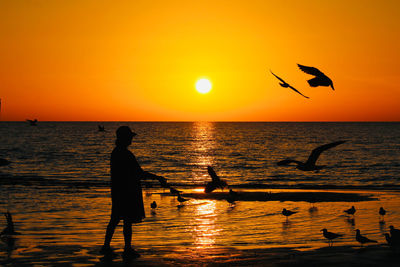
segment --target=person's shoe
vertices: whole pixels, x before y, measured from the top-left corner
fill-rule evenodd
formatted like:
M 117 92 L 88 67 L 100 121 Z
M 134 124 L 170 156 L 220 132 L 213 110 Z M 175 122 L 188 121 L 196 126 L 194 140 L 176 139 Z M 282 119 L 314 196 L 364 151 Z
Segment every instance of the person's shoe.
M 140 254 L 135 250 L 131 248 L 127 249 L 125 249 L 122 255 L 123 258 L 126 259 L 130 259 L 139 258 L 140 256 Z
M 106 255 L 111 255 L 115 254 L 113 250 L 110 246 L 105 246 L 103 245 L 100 251 L 101 254 Z

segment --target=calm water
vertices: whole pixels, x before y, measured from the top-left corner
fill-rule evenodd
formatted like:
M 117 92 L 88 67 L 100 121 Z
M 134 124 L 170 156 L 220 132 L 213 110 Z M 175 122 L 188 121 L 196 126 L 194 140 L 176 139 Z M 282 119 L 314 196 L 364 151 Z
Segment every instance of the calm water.
M 209 178 L 206 169 L 206 165 L 212 165 L 220 176 L 226 178 L 230 184 L 238 186 L 313 187 L 353 186 L 360 187 L 398 187 L 400 179 L 400 123 L 156 123 L 122 123 L 129 125 L 138 134 L 131 147 L 144 169 L 163 175 L 172 183 L 187 186 L 203 185 Z M 31 181 L 50 180 L 47 182 L 80 183 L 88 182 L 103 185 L 109 180 L 109 155 L 114 145 L 115 130 L 121 123 L 104 123 L 107 132 L 97 132 L 97 122 L 84 122 L 80 123 L 64 122 L 57 123 L 43 122 L 36 127 L 30 126 L 23 122 L 13 123 L 1 122 L 0 127 L 0 157 L 7 158 L 13 162 L 12 168 L 2 168 L 2 175 L 24 176 Z M 311 150 L 320 145 L 339 140 L 347 140 L 348 142 L 323 153 L 318 163 L 328 166 L 320 173 L 308 172 L 300 172 L 294 168 L 284 168 L 276 166 L 277 161 L 289 157 L 301 160 L 306 160 Z
M 149 123 L 104 123 L 107 132 L 97 132 L 97 122 L 41 122 L 36 128 L 21 122 L 0 122 L 0 156 L 13 162 L 10 167 L 0 167 L 0 212 L 9 208 L 13 213 L 19 235 L 11 257 L 22 258 L 34 251 L 43 250 L 44 256 L 54 245 L 79 247 L 77 255 L 94 253 L 101 245 L 110 209 L 108 184 L 109 176 L 109 155 L 114 145 L 114 131 L 121 124 L 129 125 L 138 134 L 131 147 L 144 169 L 165 176 L 169 182 L 188 192 L 201 188 L 209 179 L 206 169 L 206 165 L 212 165 L 218 174 L 239 190 L 279 191 L 286 190 L 351 190 L 376 196 L 376 201 L 352 203 L 338 202 L 317 204 L 318 212 L 309 212 L 309 202 L 261 202 L 257 201 L 239 202 L 234 207 L 225 201 L 191 199 L 183 208 L 178 208 L 175 197 L 162 194 L 162 190 L 148 183 L 144 195 L 147 219 L 134 228 L 134 242 L 144 256 L 151 257 L 162 254 L 177 255 L 181 257 L 202 257 L 207 248 L 222 249 L 226 247 L 243 248 L 259 248 L 280 246 L 309 247 L 325 246 L 325 241 L 320 232 L 322 228 L 345 234 L 338 244 L 354 244 L 354 230 L 358 228 L 371 238 L 384 242 L 383 234 L 391 224 L 400 227 L 400 123 Z M 348 142 L 323 153 L 318 162 L 328 167 L 319 172 L 301 172 L 296 169 L 276 166 L 276 162 L 287 157 L 306 160 L 311 150 L 317 146 L 339 140 L 347 140 Z M 357 211 L 355 220 L 351 221 L 341 211 L 355 204 Z M 287 222 L 280 213 L 283 207 L 299 211 Z M 379 223 L 377 211 L 381 205 L 389 210 L 384 223 Z M 119 248 L 123 246 L 121 229 L 117 229 L 113 246 Z M 160 205 L 155 214 L 151 213 L 149 206 L 154 199 Z M 0 257 L 6 257 L 5 244 L 0 242 Z M 0 231 L 5 225 L 4 216 L 0 221 Z

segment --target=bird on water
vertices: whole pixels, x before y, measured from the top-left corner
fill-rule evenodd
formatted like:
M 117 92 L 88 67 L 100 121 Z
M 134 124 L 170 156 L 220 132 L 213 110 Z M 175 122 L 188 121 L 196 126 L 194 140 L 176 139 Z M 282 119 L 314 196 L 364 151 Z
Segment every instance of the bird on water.
M 297 212 L 289 210 L 288 210 L 285 208 L 283 208 L 282 213 L 282 215 L 286 216 L 287 221 L 288 219 L 288 217 L 296 213 L 297 213 Z
M 381 206 L 379 210 L 379 214 L 382 222 L 383 220 L 384 222 L 384 215 L 386 214 L 386 210 L 382 207 Z
M 356 211 L 355 207 L 353 206 L 350 208 L 343 211 L 349 215 L 354 215 Z
M 340 234 L 339 234 L 327 231 L 328 230 L 324 228 L 324 229 L 320 230 L 323 231 L 323 236 L 328 239 L 328 240 L 329 247 L 333 245 L 333 239 L 335 239 L 344 235 Z
M 377 241 L 376 240 L 372 240 L 368 238 L 367 237 L 360 234 L 360 230 L 358 228 L 356 231 L 356 239 L 361 245 L 362 246 L 364 245 L 362 244 L 369 243 L 377 243 Z

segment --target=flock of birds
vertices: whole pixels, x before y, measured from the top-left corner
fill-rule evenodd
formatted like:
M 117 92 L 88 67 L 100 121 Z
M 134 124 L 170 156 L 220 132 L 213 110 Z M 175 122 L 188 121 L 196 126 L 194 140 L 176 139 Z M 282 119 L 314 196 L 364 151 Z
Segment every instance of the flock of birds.
M 322 72 L 318 69 L 314 67 L 305 66 L 303 65 L 297 64 L 299 68 L 299 69 L 308 74 L 313 76 L 315 77 L 307 81 L 308 83 L 311 87 L 326 86 L 331 86 L 332 90 L 334 90 L 334 88 L 332 80 Z M 280 82 L 280 86 L 285 88 L 289 88 L 291 89 L 302 96 L 308 99 L 309 97 L 303 94 L 284 80 L 275 74 L 271 71 L 271 72 Z
M 339 141 L 319 146 L 312 151 L 307 161 L 303 162 L 291 159 L 287 159 L 277 162 L 277 166 L 285 166 L 293 163 L 297 164 L 297 169 L 304 171 L 318 171 L 324 167 L 323 165 L 315 165 L 321 153 L 328 149 L 332 148 L 344 143 L 346 141 Z M 208 173 L 212 180 L 205 185 L 204 193 L 210 193 L 219 188 L 222 190 L 228 186 L 227 182 L 219 177 L 211 166 L 207 166 Z M 390 234 L 386 232 L 385 237 L 389 245 L 393 247 L 400 246 L 400 231 L 392 226 L 390 226 Z M 181 196 L 182 191 L 176 189 L 169 185 L 164 178 L 162 187 L 168 187 L 172 195 L 176 195 L 179 203 L 178 207 L 181 207 L 188 199 Z M 331 232 L 329 232 L 326 228 L 322 229 L 323 235 L 328 241 L 329 246 L 333 246 L 333 240 L 344 235 Z M 355 238 L 362 246 L 367 243 L 377 243 L 377 241 L 368 238 L 364 235 L 361 235 L 361 231 L 357 228 Z M 226 199 L 229 203 L 234 204 L 238 199 L 239 193 L 230 189 Z M 282 215 L 286 217 L 286 222 L 290 216 L 297 213 L 297 211 L 293 211 L 283 208 Z M 343 211 L 348 215 L 353 216 L 353 222 L 356 210 L 354 206 Z M 386 211 L 382 206 L 379 210 L 380 221 L 383 222 Z M 151 204 L 152 213 L 155 214 L 154 210 L 158 207 L 154 200 Z M 317 209 L 315 206 L 310 208 L 310 212 Z M 314 203 L 315 201 L 310 200 L 310 203 Z
M 390 233 L 385 233 L 385 237 L 387 241 L 388 245 L 393 246 L 391 247 L 396 247 L 400 246 L 400 230 L 396 229 L 392 224 L 389 228 L 390 228 Z M 343 236 L 343 234 L 329 232 L 326 228 L 322 229 L 323 235 L 328 240 L 328 244 L 330 248 L 333 244 L 333 240 Z M 379 243 L 375 240 L 370 239 L 364 235 L 361 235 L 361 231 L 358 229 L 355 230 L 356 234 L 355 237 L 356 241 L 360 243 L 362 247 L 365 243 Z M 343 211 L 348 215 L 353 216 L 353 223 L 354 221 L 354 214 L 357 212 L 354 206 L 350 208 Z M 381 206 L 378 212 L 380 217 L 380 222 L 384 222 L 384 215 L 386 214 L 386 210 Z M 284 208 L 282 211 L 282 215 L 286 216 L 288 221 L 288 217 L 298 212 L 287 210 Z

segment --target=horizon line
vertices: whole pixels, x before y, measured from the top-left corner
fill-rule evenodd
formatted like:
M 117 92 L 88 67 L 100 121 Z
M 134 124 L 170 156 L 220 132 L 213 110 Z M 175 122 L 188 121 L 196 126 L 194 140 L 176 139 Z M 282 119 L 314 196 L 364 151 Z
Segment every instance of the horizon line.
M 343 121 L 339 120 L 335 121 L 336 120 L 328 121 L 311 121 L 313 120 L 307 121 L 289 121 L 291 120 L 286 121 L 282 120 L 283 121 L 261 121 L 257 120 L 251 121 L 252 120 L 247 121 L 243 120 L 244 121 L 235 121 L 231 120 L 221 121 L 217 121 L 209 120 L 211 121 L 203 120 L 194 121 L 184 120 L 167 120 L 163 121 L 155 120 L 131 120 L 133 121 L 125 120 L 107 120 L 103 121 L 99 120 L 44 120 L 42 121 L 38 120 L 38 122 L 157 122 L 182 123 L 205 122 L 214 122 L 218 123 L 222 122 L 231 123 L 247 123 L 251 122 L 256 123 L 358 123 L 362 122 L 369 123 L 377 122 L 388 123 L 395 123 L 400 122 L 400 120 L 389 121 L 379 120 L 370 120 L 372 121 L 365 120 Z M 26 120 L 1 120 L 0 122 L 26 122 Z

